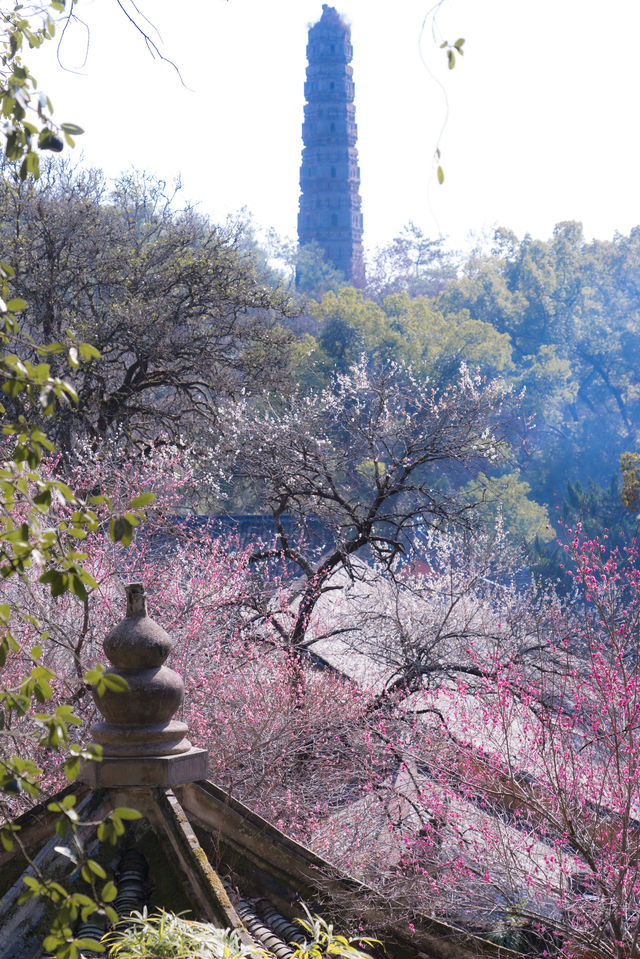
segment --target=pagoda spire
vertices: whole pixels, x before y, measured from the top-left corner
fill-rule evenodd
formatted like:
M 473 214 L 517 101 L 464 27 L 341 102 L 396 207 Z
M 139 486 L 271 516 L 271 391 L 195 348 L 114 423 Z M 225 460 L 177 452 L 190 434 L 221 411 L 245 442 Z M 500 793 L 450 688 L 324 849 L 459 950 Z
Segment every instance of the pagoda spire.
M 304 144 L 300 175 L 301 194 L 298 221 L 298 237 L 300 246 L 316 241 L 323 250 L 328 261 L 356 287 L 364 284 L 363 235 L 354 97 L 355 93 L 351 63 L 353 54 L 350 27 L 334 7 L 324 4 L 321 19 L 309 29 L 307 52 L 308 64 L 306 73 L 304 119 L 302 133 Z

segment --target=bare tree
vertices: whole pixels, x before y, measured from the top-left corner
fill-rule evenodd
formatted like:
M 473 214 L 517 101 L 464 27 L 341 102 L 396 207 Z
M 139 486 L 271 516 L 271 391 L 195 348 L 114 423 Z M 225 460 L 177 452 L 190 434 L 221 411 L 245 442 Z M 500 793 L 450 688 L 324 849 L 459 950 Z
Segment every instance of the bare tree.
M 555 668 L 548 655 L 548 634 L 553 625 L 555 595 L 552 589 L 542 590 L 523 566 L 523 552 L 513 546 L 499 521 L 494 530 L 429 530 L 412 544 L 412 554 L 406 563 L 388 568 L 363 564 L 341 579 L 342 591 L 319 600 L 312 623 L 313 635 L 323 637 L 315 643 L 313 651 L 375 692 L 372 708 L 388 707 L 422 691 L 431 691 L 463 676 L 471 689 L 495 677 L 509 662 L 523 665 L 526 675 Z M 336 575 L 332 585 L 339 586 Z
M 300 650 L 316 641 L 307 635 L 308 623 L 321 594 L 336 587 L 331 579 L 339 568 L 352 573 L 354 559 L 365 554 L 389 568 L 408 548 L 415 530 L 446 523 L 468 525 L 473 503 L 458 497 L 461 475 L 498 456 L 507 391 L 499 382 L 483 382 L 462 368 L 456 383 L 443 391 L 416 378 L 408 367 L 393 364 L 381 369 L 370 369 L 365 360 L 336 379 L 335 386 L 311 395 L 296 394 L 257 405 L 249 398 L 225 410 L 222 449 L 228 475 L 249 485 L 258 504 L 273 517 L 277 537 L 272 547 L 254 555 L 255 562 L 280 556 L 298 570 L 297 601 L 287 616 L 274 619 L 291 649 Z M 317 546 L 320 527 L 322 546 Z

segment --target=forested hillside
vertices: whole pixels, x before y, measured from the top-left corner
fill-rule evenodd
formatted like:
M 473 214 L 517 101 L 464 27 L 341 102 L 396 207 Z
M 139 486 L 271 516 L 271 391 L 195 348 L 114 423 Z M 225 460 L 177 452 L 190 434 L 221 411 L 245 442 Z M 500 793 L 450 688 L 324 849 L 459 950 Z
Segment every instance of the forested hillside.
M 335 374 L 345 374 L 364 357 L 372 369 L 392 362 L 411 366 L 418 380 L 442 387 L 456 380 L 461 364 L 485 379 L 502 378 L 518 396 L 499 457 L 488 469 L 455 479 L 481 507 L 477 515 L 492 523 L 499 509 L 515 540 L 528 545 L 532 562 L 546 564 L 553 552 L 558 514 L 570 523 L 583 522 L 588 532 L 606 525 L 616 537 L 635 528 L 633 514 L 622 504 L 620 454 L 637 451 L 640 396 L 636 374 L 640 350 L 640 231 L 608 241 L 586 241 L 578 223 L 558 224 L 550 240 L 519 239 L 503 229 L 495 233 L 492 249 L 458 264 L 439 241 L 430 241 L 411 225 L 374 258 L 364 291 L 345 286 L 314 250 L 301 253 L 307 292 L 287 293 L 285 279 L 270 264 L 246 220 L 215 226 L 147 176 L 131 174 L 110 185 L 99 171 L 79 172 L 54 165 L 38 182 L 21 184 L 7 173 L 2 181 L 1 227 L 5 254 L 15 268 L 14 284 L 27 298 L 22 328 L 37 337 L 61 339 L 67 329 L 96 346 L 102 357 L 77 371 L 78 405 L 58 412 L 53 433 L 67 450 L 76 441 L 121 431 L 131 443 L 198 433 L 201 452 L 215 443 L 220 403 L 241 393 L 286 397 L 296 388 L 301 394 L 331 388 Z M 229 493 L 234 509 L 253 513 L 260 506 L 245 486 L 236 482 Z
M 445 480 L 481 504 L 478 516 L 492 523 L 499 510 L 516 541 L 527 544 L 533 562 L 547 564 L 555 542 L 557 515 L 590 531 L 606 525 L 616 537 L 635 528 L 632 512 L 622 504 L 619 456 L 638 449 L 639 392 L 636 373 L 640 351 L 640 230 L 608 241 L 586 241 L 579 223 L 558 224 L 549 240 L 518 239 L 506 230 L 496 231 L 491 249 L 459 263 L 440 241 L 427 240 L 412 224 L 374 257 L 364 291 L 345 286 L 314 249 L 301 251 L 305 291 L 292 294 L 243 219 L 217 227 L 151 178 L 133 173 L 110 185 L 99 171 L 77 172 L 60 165 L 49 167 L 40 181 L 21 183 L 7 172 L 2 181 L 1 228 L 5 253 L 15 271 L 13 282 L 27 300 L 22 329 L 38 337 L 63 339 L 67 329 L 96 346 L 102 357 L 77 372 L 78 405 L 58 411 L 53 430 L 66 451 L 77 441 L 120 431 L 129 443 L 198 434 L 201 453 L 216 442 L 219 404 L 242 393 L 280 397 L 332 388 L 333 379 L 363 360 L 376 369 L 391 362 L 411 366 L 417 379 L 442 388 L 456 380 L 461 364 L 485 379 L 502 378 L 517 396 L 500 455 L 489 469 Z M 236 510 L 251 512 L 260 507 L 244 484 L 227 491 Z
M 636 374 L 640 352 L 640 229 L 610 241 L 586 241 L 579 223 L 561 223 L 549 240 L 519 239 L 504 229 L 495 233 L 492 250 L 461 263 L 457 269 L 440 244 L 426 239 L 412 226 L 377 256 L 365 291 L 342 287 L 311 300 L 306 307 L 314 322 L 315 345 L 300 373 L 310 383 L 351 365 L 363 352 L 373 360 L 411 362 L 421 374 L 441 382 L 450 378 L 462 362 L 486 376 L 504 376 L 522 396 L 506 457 L 488 476 L 476 480 L 475 490 L 485 489 L 488 502 L 501 501 L 506 522 L 517 537 L 529 543 L 553 539 L 556 508 L 571 522 L 583 521 L 588 529 L 604 526 L 632 529 L 632 516 L 621 505 L 619 455 L 638 448 L 639 393 Z

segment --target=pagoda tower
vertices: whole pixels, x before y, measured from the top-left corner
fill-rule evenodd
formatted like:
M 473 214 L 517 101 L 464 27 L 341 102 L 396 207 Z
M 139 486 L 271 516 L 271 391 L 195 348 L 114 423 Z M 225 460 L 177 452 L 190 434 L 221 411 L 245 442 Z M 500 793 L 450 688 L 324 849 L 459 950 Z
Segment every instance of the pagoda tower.
M 364 284 L 363 235 L 355 113 L 353 71 L 350 65 L 353 53 L 349 27 L 334 7 L 324 4 L 321 19 L 309 29 L 307 52 L 308 64 L 306 72 L 302 159 L 300 177 L 301 192 L 298 222 L 298 237 L 300 246 L 316 241 L 324 251 L 327 259 L 356 287 Z

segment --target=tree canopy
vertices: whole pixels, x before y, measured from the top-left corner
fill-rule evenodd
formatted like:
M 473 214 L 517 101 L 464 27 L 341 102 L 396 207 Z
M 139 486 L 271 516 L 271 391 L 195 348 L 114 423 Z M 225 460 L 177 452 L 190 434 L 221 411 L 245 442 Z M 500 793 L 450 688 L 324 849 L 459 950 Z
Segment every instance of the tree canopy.
M 0 185 L 0 235 L 14 270 L 14 283 L 26 300 L 22 328 L 38 340 L 65 340 L 68 330 L 93 344 L 101 358 L 78 369 L 75 384 L 79 402 L 56 417 L 55 434 L 68 450 L 79 436 L 105 437 L 117 427 L 134 438 L 174 435 L 189 429 L 195 418 L 213 418 L 221 398 L 245 391 L 256 392 L 286 380 L 291 334 L 281 325 L 291 309 L 287 294 L 270 286 L 248 248 L 241 222 L 216 227 L 190 207 L 178 208 L 166 185 L 142 174 L 128 174 L 112 185 L 96 170 L 75 171 L 66 165 L 49 167 L 39 181 L 22 183 L 6 171 Z

